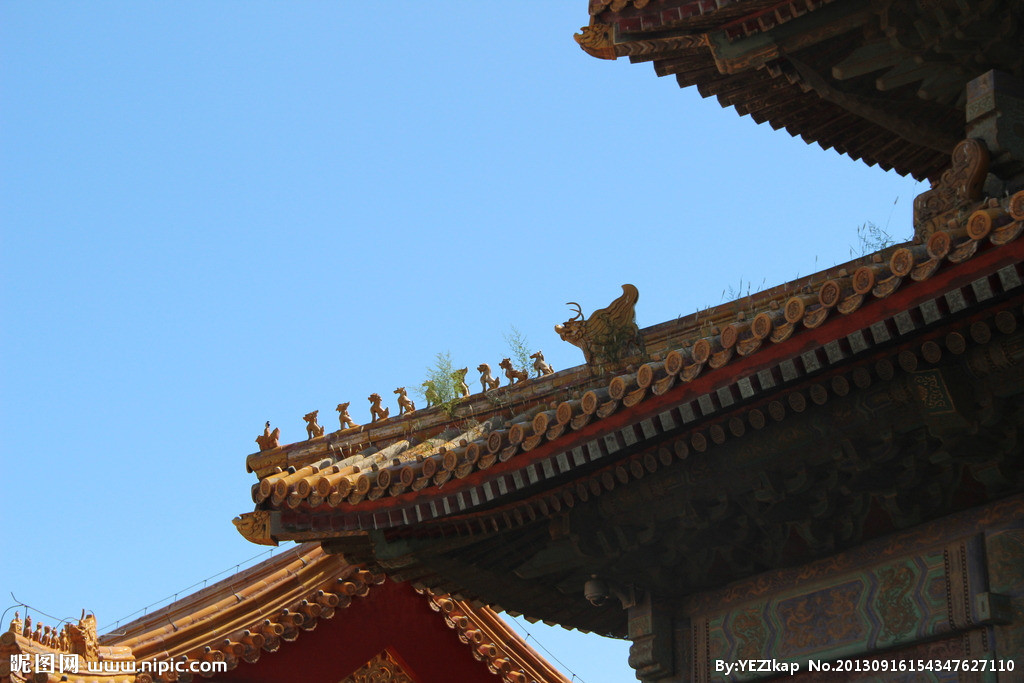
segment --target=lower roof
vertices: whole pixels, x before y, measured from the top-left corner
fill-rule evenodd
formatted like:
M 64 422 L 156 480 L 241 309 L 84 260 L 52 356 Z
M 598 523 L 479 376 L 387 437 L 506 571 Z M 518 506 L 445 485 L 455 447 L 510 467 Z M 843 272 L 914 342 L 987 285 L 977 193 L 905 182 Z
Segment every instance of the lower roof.
M 301 544 L 99 637 L 98 653 L 84 654 L 56 640 L 35 635 L 43 632 L 38 623 L 34 632 L 17 623 L 0 636 L 0 657 L 30 655 L 32 664 L 36 655 L 73 656 L 82 674 L 68 676 L 71 683 L 150 683 L 161 678 L 147 674 L 88 674 L 87 660 L 130 662 L 178 662 L 184 670 L 191 663 L 226 661 L 229 671 L 242 663 L 256 665 L 264 654 L 290 648 L 321 621 L 346 618 L 346 607 L 371 597 L 387 579 L 382 574 L 351 565 L 342 556 L 326 554 L 317 544 Z M 495 679 L 515 683 L 567 683 L 567 679 L 547 662 L 490 608 L 421 589 L 419 593 L 437 615 L 439 629 L 453 629 L 467 648 L 467 655 L 485 662 Z M 62 680 L 59 674 L 44 674 L 35 668 L 23 674 L 0 672 L 0 683 Z

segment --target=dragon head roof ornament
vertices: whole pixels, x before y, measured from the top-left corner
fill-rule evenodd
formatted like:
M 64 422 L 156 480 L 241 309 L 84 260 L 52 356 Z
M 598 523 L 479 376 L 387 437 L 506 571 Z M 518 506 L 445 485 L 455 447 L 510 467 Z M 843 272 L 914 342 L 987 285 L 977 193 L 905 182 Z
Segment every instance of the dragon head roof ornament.
M 631 284 L 623 284 L 623 294 L 606 307 L 593 312 L 589 318 L 584 319 L 580 305 L 574 301 L 566 304 L 576 308 L 576 316 L 554 328 L 560 338 L 580 348 L 583 352 L 587 364 L 593 366 L 615 363 L 627 358 L 644 353 L 644 343 L 635 320 L 635 305 L 639 297 L 637 288 Z

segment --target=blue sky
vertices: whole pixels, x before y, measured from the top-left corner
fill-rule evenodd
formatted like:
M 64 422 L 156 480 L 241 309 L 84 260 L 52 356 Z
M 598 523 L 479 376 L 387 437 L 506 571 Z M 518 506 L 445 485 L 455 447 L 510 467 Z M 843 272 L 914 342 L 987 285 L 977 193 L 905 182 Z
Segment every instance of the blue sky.
M 761 126 L 654 74 L 651 65 L 597 60 L 580 51 L 571 36 L 588 21 L 586 1 L 553 3 L 402 2 L 388 7 L 356 2 L 0 3 L 0 418 L 4 492 L 0 499 L 0 592 L 60 618 L 93 609 L 102 627 L 261 553 L 238 535 L 229 520 L 252 507 L 244 462 L 266 420 L 281 428 L 285 443 L 305 438 L 302 415 L 319 408 L 323 425 L 335 427 L 334 405 L 350 400 L 355 421 L 368 420 L 366 396 L 422 383 L 437 351 L 449 351 L 458 366 L 496 363 L 509 352 L 503 336 L 515 325 L 557 370 L 582 363 L 581 352 L 556 338 L 551 326 L 572 316 L 564 301 L 579 301 L 586 313 L 611 301 L 626 281 L 639 287 L 638 322 L 647 326 L 720 303 L 732 292 L 772 286 L 849 259 L 859 225 L 870 220 L 906 240 L 916 183 Z M 624 645 L 537 625 L 528 628 L 567 668 L 589 683 L 632 680 Z

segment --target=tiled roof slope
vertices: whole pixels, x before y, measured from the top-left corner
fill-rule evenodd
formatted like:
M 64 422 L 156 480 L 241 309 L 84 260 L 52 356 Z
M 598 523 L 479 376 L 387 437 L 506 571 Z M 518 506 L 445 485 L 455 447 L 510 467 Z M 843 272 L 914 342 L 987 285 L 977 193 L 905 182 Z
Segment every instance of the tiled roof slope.
M 1021 4 L 1006 0 L 984 3 L 937 0 L 927 3 L 842 0 L 590 0 L 590 24 L 575 37 L 585 51 L 604 60 L 627 57 L 634 62 L 652 62 L 657 76 L 674 75 L 680 87 L 696 86 L 702 97 L 716 96 L 723 107 L 733 106 L 741 114 L 852 157 L 915 177 L 936 179 L 945 167 L 949 152 L 964 133 L 964 84 L 992 68 L 1024 77 L 1020 46 L 1024 31 Z
M 136 661 L 227 662 L 229 671 L 242 662 L 256 663 L 264 652 L 275 652 L 317 626 L 317 622 L 337 617 L 355 600 L 365 597 L 386 578 L 348 564 L 341 556 L 325 554 L 317 544 L 300 545 L 149 614 L 101 637 L 101 652 L 116 653 Z M 491 610 L 448 596 L 421 592 L 433 610 L 443 616 L 448 627 L 455 630 L 477 660 L 484 661 L 493 674 L 510 683 L 563 683 L 567 679 L 543 659 Z M 0 640 L 5 663 L 9 654 L 57 652 L 54 648 L 8 631 Z M 69 683 L 151 683 L 162 680 L 145 673 L 134 675 L 68 675 Z M 65 680 L 57 674 L 36 673 L 23 676 L 0 670 L 0 683 Z M 194 678 L 188 673 L 167 680 L 189 681 Z
M 0 634 L 0 683 L 52 683 L 60 681 L 71 683 L 137 683 L 137 676 L 118 673 L 98 673 L 86 674 L 85 659 L 62 646 L 31 635 L 26 636 L 12 628 Z M 35 656 L 48 657 L 72 657 L 83 674 L 79 675 L 72 674 L 62 675 L 35 670 Z M 123 662 L 131 661 L 130 655 L 112 653 L 108 647 L 99 652 L 104 661 Z M 20 671 L 13 665 L 15 657 L 27 657 L 28 671 Z M 54 667 L 40 667 L 57 670 L 60 660 L 54 658 Z M 65 665 L 65 669 L 71 669 Z
M 710 310 L 642 330 L 650 360 L 612 375 L 600 375 L 583 366 L 469 398 L 458 409 L 455 420 L 435 409 L 254 454 L 246 462 L 261 480 L 252 489 L 258 509 L 280 511 L 280 527 L 270 529 L 268 538 L 319 538 L 319 533 L 288 532 L 289 515 L 315 511 L 331 515 L 332 532 L 405 527 L 488 507 L 624 448 L 651 431 L 668 431 L 695 418 L 683 412 L 663 413 L 671 405 L 706 415 L 765 392 L 801 373 L 811 374 L 960 309 L 1022 286 L 1018 269 L 1024 250 L 1024 192 L 1010 198 L 983 202 L 928 238 L 927 243 L 894 247 L 836 268 Z M 578 482 L 545 503 L 556 508 L 603 488 L 599 480 Z M 594 436 L 636 421 L 641 413 L 652 418 L 640 421 L 642 435 L 625 431 L 600 443 Z M 666 465 L 701 444 L 678 443 L 676 453 L 662 453 Z M 868 307 L 873 324 L 863 330 L 856 313 Z M 628 464 L 640 475 L 659 463 L 645 461 Z M 713 431 L 708 439 L 726 438 Z
M 456 631 L 461 641 L 473 648 L 474 656 L 487 662 L 489 670 L 510 683 L 529 683 L 533 681 L 540 683 L 569 683 L 567 679 L 533 650 L 508 624 L 489 608 L 474 608 L 471 604 L 448 595 L 439 595 L 429 591 L 423 591 L 429 598 L 431 608 L 443 614 L 448 627 Z
M 346 563 L 343 558 L 325 555 L 318 547 L 298 546 L 292 549 L 134 621 L 101 638 L 101 642 L 130 647 L 138 660 L 153 659 L 161 660 L 176 659 L 223 661 L 235 664 L 239 661 L 256 662 L 263 651 L 275 651 L 284 642 L 295 640 L 305 630 L 313 628 L 319 619 L 329 619 L 355 599 L 367 595 L 371 588 L 385 580 L 382 575 L 369 573 Z

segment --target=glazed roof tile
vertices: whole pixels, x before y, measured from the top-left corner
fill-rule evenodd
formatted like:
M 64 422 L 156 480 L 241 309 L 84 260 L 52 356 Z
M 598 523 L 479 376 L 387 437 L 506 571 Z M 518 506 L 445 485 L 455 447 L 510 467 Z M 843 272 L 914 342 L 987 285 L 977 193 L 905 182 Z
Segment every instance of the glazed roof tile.
M 440 595 L 422 588 L 421 593 L 429 596 L 431 608 L 445 615 L 445 624 L 457 632 L 461 641 L 473 648 L 473 653 L 476 658 L 487 663 L 489 670 L 510 683 L 551 682 L 568 683 L 568 679 L 544 660 L 490 608 L 472 608 L 471 603 L 446 595 Z
M 599 376 L 582 366 L 467 399 L 455 413 L 462 428 L 443 430 L 453 420 L 436 409 L 251 455 L 246 463 L 261 479 L 253 489 L 257 508 L 281 513 L 268 535 L 274 538 L 322 538 L 322 533 L 289 529 L 290 521 L 307 513 L 330 515 L 332 533 L 407 527 L 494 506 L 545 483 L 564 481 L 572 472 L 589 470 L 640 440 L 708 418 L 738 402 L 774 392 L 797 377 L 810 375 L 934 320 L 941 310 L 955 312 L 966 301 L 981 301 L 1022 286 L 1018 266 L 1024 254 L 1024 192 L 1007 199 L 978 202 L 921 244 L 907 243 L 725 305 L 642 330 L 650 358 L 611 376 Z M 691 443 L 677 442 L 674 452 L 632 458 L 619 476 L 638 477 L 678 457 L 745 428 L 729 424 L 695 436 Z M 541 504 L 555 509 L 614 483 L 599 480 L 616 475 L 605 472 L 590 480 L 569 482 Z M 494 512 L 490 524 L 535 512 L 514 506 Z M 870 323 L 866 329 L 854 313 L 868 307 Z
M 86 659 L 63 646 L 53 642 L 40 642 L 39 637 L 26 636 L 13 630 L 0 633 L 0 683 L 56 683 L 62 681 L 66 683 L 136 683 L 136 676 L 110 672 L 87 673 Z M 47 657 L 72 657 L 81 674 L 70 673 L 66 675 L 39 671 L 35 669 L 36 656 Z M 102 648 L 100 654 L 107 661 L 131 661 L 130 653 L 115 652 L 108 648 Z M 16 671 L 12 665 L 13 657 L 29 656 L 28 664 L 31 670 L 23 672 Z M 72 666 L 55 659 L 53 669 L 62 666 L 66 670 L 71 670 Z
M 317 544 L 297 546 L 100 637 L 100 656 L 106 659 L 145 661 L 226 661 L 230 670 L 241 662 L 256 663 L 263 652 L 273 652 L 316 627 L 318 621 L 334 618 L 357 599 L 363 598 L 386 580 L 382 574 L 370 572 L 349 564 L 342 556 L 326 554 Z M 448 596 L 420 591 L 433 610 L 443 614 L 446 624 L 457 631 L 462 642 L 470 647 L 474 658 L 486 662 L 492 673 L 509 683 L 564 683 L 567 679 L 535 652 L 493 610 Z M 0 657 L 14 654 L 59 653 L 61 649 L 9 631 L 0 636 Z M 147 673 L 135 675 L 111 674 L 69 676 L 70 683 L 151 683 L 155 679 Z M 0 671 L 0 683 L 61 680 L 58 674 L 34 673 L 21 677 Z

